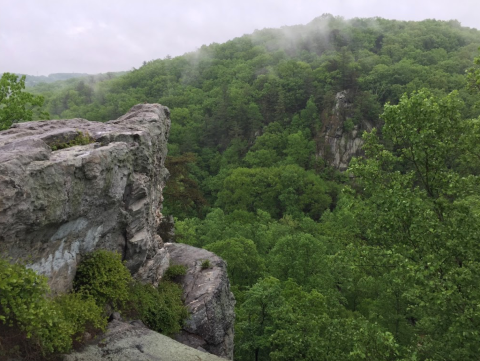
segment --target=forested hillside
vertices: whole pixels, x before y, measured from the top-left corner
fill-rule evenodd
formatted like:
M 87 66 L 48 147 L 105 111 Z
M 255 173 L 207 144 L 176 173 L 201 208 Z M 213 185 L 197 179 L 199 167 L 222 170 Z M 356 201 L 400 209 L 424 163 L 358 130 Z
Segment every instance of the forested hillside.
M 226 260 L 237 303 L 235 360 L 475 360 L 480 353 L 480 203 L 479 190 L 480 156 L 479 93 L 471 89 L 480 83 L 480 71 L 464 72 L 473 67 L 480 43 L 480 31 L 461 27 L 459 23 L 430 20 L 409 22 L 380 19 L 345 19 L 324 15 L 303 26 L 260 30 L 223 44 L 212 44 L 180 57 L 149 61 L 127 74 L 112 79 L 72 79 L 65 83 L 44 84 L 29 90 L 46 98 L 45 109 L 54 118 L 80 117 L 101 122 L 116 118 L 138 103 L 159 103 L 170 107 L 172 123 L 167 166 L 172 175 L 165 191 L 165 213 L 176 216 L 177 241 L 209 249 Z M 357 138 L 366 154 L 353 160 L 347 173 L 335 169 L 334 155 L 325 150 L 328 137 Z

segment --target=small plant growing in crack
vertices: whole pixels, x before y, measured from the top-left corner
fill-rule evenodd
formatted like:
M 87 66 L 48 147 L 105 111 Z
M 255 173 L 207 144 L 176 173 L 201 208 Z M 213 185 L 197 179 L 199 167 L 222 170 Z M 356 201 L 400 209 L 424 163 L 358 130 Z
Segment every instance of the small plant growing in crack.
M 50 147 L 53 151 L 67 148 L 79 145 L 85 145 L 96 142 L 94 138 L 93 138 L 86 132 L 77 131 L 77 134 L 75 138 L 69 142 L 63 143 L 59 143 L 59 142 L 51 144 Z
M 179 281 L 181 277 L 185 275 L 187 271 L 187 267 L 184 265 L 170 265 L 168 269 L 165 272 L 164 276 L 165 280 L 169 280 L 174 282 Z
M 206 259 L 208 260 L 203 260 L 201 264 L 201 269 L 203 270 L 211 268 L 211 264 L 210 260 Z

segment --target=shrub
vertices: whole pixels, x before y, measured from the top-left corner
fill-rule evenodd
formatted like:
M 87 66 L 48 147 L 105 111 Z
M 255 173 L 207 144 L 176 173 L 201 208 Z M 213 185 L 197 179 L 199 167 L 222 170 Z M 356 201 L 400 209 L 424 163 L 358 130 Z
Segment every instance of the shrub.
M 51 298 L 47 296 L 50 292 L 46 278 L 23 266 L 10 263 L 0 258 L 0 360 L 4 357 L 23 357 L 25 353 L 34 358 L 53 353 L 64 353 L 70 351 L 74 341 L 81 341 L 85 331 L 105 330 L 106 324 L 105 305 L 110 305 L 116 309 L 138 315 L 147 326 L 156 331 L 171 335 L 179 331 L 188 316 L 188 312 L 182 301 L 182 290 L 179 285 L 168 281 L 162 282 L 158 288 L 133 281 L 119 254 L 99 249 L 85 257 L 78 267 L 74 282 L 74 288 L 76 292 Z M 170 279 L 186 274 L 186 267 L 177 265 L 169 268 L 166 273 Z
M 167 335 L 171 335 L 179 332 L 185 320 L 188 316 L 188 312 L 182 301 L 182 290 L 179 285 L 168 281 L 164 281 L 159 284 L 158 289 L 149 284 L 132 283 L 131 290 L 131 300 L 134 312 L 138 313 L 141 320 L 151 329 Z
M 94 299 L 90 296 L 77 293 L 72 293 L 59 296 L 55 298 L 55 304 L 63 317 L 70 325 L 70 332 L 75 341 L 80 341 L 86 330 L 92 331 L 95 330 L 104 331 L 107 324 L 107 319 L 104 314 L 103 309 L 97 305 Z
M 187 268 L 185 265 L 172 265 L 165 271 L 164 278 L 165 280 L 169 281 L 179 281 L 180 277 L 184 276 L 186 274 Z
M 207 260 L 202 261 L 201 265 L 201 269 L 204 270 L 212 267 L 211 266 L 210 260 L 207 259 Z
M 83 333 L 86 327 L 104 329 L 106 325 L 106 320 L 102 315 L 102 310 L 89 298 L 84 299 L 78 294 L 65 295 L 52 298 L 47 297 L 50 291 L 45 277 L 38 275 L 32 270 L 17 264 L 11 264 L 5 260 L 0 259 L 0 320 L 8 329 L 2 328 L 3 333 L 14 335 L 10 343 L 22 344 L 22 348 L 7 345 L 7 353 L 2 353 L 2 339 L 0 335 L 0 356 L 16 356 L 14 352 L 21 354 L 20 349 L 28 351 L 30 355 L 39 354 L 45 355 L 57 352 L 68 352 L 72 347 L 73 336 L 80 337 Z
M 17 325 L 27 332 L 28 338 L 39 329 L 43 327 L 41 317 L 45 313 L 48 308 L 48 301 L 45 296 L 49 289 L 45 277 L 37 275 L 34 271 L 17 264 L 10 264 L 8 261 L 0 259 L 0 320 L 10 326 Z
M 115 309 L 119 309 L 124 306 L 129 297 L 129 284 L 132 279 L 130 273 L 121 260 L 120 254 L 104 250 L 97 250 L 86 256 L 84 260 L 79 264 L 73 285 L 76 292 L 80 292 L 93 297 L 98 305 L 102 307 L 107 304 L 111 306 Z
M 45 354 L 57 351 L 68 351 L 71 346 L 71 340 L 66 329 L 66 325 L 56 311 L 52 303 L 46 296 L 49 291 L 46 278 L 37 274 L 32 270 L 17 264 L 11 264 L 5 260 L 0 260 L 0 321 L 27 339 L 30 349 L 32 345 L 38 349 L 37 351 Z

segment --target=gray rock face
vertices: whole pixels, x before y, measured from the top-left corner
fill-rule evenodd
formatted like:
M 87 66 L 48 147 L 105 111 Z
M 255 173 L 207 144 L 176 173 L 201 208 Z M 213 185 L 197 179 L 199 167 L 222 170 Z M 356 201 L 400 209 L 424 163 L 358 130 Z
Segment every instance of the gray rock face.
M 362 151 L 361 148 L 364 142 L 361 136 L 364 130 L 368 131 L 372 129 L 372 125 L 367 121 L 363 121 L 361 125 L 355 125 L 352 130 L 345 130 L 344 122 L 351 117 L 350 110 L 352 104 L 349 102 L 347 90 L 336 93 L 335 104 L 329 116 L 323 115 L 323 127 L 321 137 L 322 141 L 322 145 L 318 151 L 318 156 L 326 160 L 328 164 L 342 171 L 346 170 L 351 159 L 354 156 L 360 155 Z
M 64 361 L 101 361 L 105 360 L 118 361 L 218 361 L 225 360 L 214 355 L 200 351 L 184 345 L 168 337 L 150 330 L 145 327 L 141 322 L 133 322 L 129 323 L 118 320 L 114 320 L 109 323 L 107 333 L 93 344 L 86 347 L 82 351 L 73 353 L 64 357 Z
M 175 231 L 174 216 L 170 215 L 166 217 L 163 217 L 161 222 L 157 231 L 158 233 L 164 241 L 165 242 L 175 242 Z
M 189 309 L 191 315 L 185 326 L 176 339 L 184 344 L 200 350 L 204 350 L 224 358 L 233 359 L 234 320 L 235 316 L 234 311 L 235 299 L 231 292 L 226 270 L 226 264 L 221 258 L 208 251 L 183 244 L 171 243 L 166 243 L 165 247 L 170 255 L 171 264 L 187 265 L 187 273 L 183 278 L 182 283 L 186 305 Z M 202 269 L 202 263 L 207 260 L 211 263 L 209 268 Z
M 4 255 L 27 263 L 32 269 L 48 277 L 51 288 L 57 292 L 68 290 L 71 286 L 77 265 L 83 254 L 98 248 L 107 249 L 121 253 L 132 273 L 145 281 L 157 283 L 168 260 L 160 238 L 156 233 L 162 217 L 160 210 L 162 198 L 162 192 L 168 172 L 164 167 L 170 123 L 168 108 L 155 104 L 142 104 L 134 107 L 125 115 L 116 120 L 105 123 L 92 122 L 82 119 L 60 120 L 20 123 L 0 133 L 0 251 Z M 91 144 L 52 151 L 49 145 L 68 142 L 77 137 L 78 132 L 88 133 L 96 142 Z
M 71 288 L 77 265 L 84 254 L 100 248 L 119 252 L 133 275 L 140 281 L 157 285 L 170 264 L 185 264 L 189 268 L 183 284 L 186 303 L 193 315 L 177 339 L 198 349 L 194 350 L 152 331 L 113 320 L 104 342 L 96 346 L 92 345 L 85 354 L 76 354 L 67 360 L 218 360 L 215 356 L 197 350 L 202 350 L 227 358 L 233 359 L 234 299 L 229 286 L 225 262 L 211 252 L 180 244 L 164 244 L 159 232 L 169 241 L 174 238 L 173 219 L 164 219 L 161 213 L 162 193 L 169 172 L 164 167 L 170 123 L 168 108 L 155 104 L 142 104 L 134 107 L 125 115 L 116 120 L 105 123 L 90 122 L 84 119 L 56 120 L 15 124 L 10 130 L 0 132 L 0 255 L 25 263 L 39 273 L 47 276 L 52 290 L 60 294 Z M 53 151 L 51 145 L 70 142 L 78 136 L 79 132 L 88 134 L 96 142 Z M 202 271 L 201 262 L 208 259 L 213 267 Z

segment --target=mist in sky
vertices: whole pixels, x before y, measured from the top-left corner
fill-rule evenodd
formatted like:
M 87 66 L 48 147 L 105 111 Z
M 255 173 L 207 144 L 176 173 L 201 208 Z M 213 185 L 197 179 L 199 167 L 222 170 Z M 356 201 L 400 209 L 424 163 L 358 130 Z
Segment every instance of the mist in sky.
M 186 0 L 140 0 L 134 1 L 114 0 L 0 0 L 0 73 L 11 72 L 35 75 L 47 75 L 51 73 L 72 72 L 91 74 L 129 70 L 133 67 L 139 67 L 145 61 L 172 56 L 178 56 L 214 42 L 221 43 L 242 35 L 252 33 L 255 29 L 276 28 L 287 25 L 307 24 L 316 17 L 328 13 L 348 19 L 356 17 L 380 17 L 388 19 L 409 20 L 435 19 L 440 20 L 458 20 L 464 26 L 480 29 L 480 0 L 404 0 L 400 1 L 384 0 L 332 0 L 328 1 L 310 0 L 283 1 L 277 0 L 206 0 L 202 1 Z

